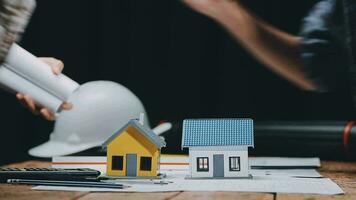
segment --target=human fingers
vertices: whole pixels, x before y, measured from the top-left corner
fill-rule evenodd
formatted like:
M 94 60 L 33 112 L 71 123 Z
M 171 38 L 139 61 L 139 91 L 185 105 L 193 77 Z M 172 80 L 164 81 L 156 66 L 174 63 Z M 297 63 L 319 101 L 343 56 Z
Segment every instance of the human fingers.
M 44 117 L 46 120 L 53 121 L 55 120 L 55 116 L 52 112 L 45 108 L 42 108 L 40 111 L 40 112 L 43 118 Z
M 36 105 L 34 101 L 29 97 L 31 96 L 26 95 L 25 94 L 23 98 L 24 102 L 23 100 L 25 107 L 27 107 L 33 114 L 37 115 L 38 114 L 38 110 L 36 109 Z
M 64 68 L 64 64 L 61 60 L 51 57 L 41 57 L 40 59 L 44 62 L 51 66 L 52 70 L 54 74 L 58 75 L 62 72 Z
M 65 110 L 69 110 L 73 108 L 73 104 L 68 102 L 64 102 L 61 106 L 61 108 Z

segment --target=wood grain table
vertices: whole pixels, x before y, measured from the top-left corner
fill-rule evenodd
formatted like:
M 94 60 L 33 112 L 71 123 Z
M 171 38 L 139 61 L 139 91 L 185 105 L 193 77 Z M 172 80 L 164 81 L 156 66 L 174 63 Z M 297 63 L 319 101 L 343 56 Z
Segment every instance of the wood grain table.
M 36 200 L 44 199 L 49 200 L 61 199 L 66 200 L 75 200 L 116 199 L 128 199 L 161 200 L 165 199 L 176 200 L 200 199 L 204 200 L 211 199 L 222 199 L 227 200 L 231 199 L 252 200 L 323 200 L 356 200 L 356 163 L 346 162 L 323 161 L 319 172 L 324 176 L 332 179 L 345 191 L 346 195 L 333 195 L 335 196 L 319 195 L 291 194 L 269 193 L 256 193 L 234 192 L 175 192 L 153 193 L 100 193 L 78 192 L 44 191 L 32 191 L 31 186 L 0 184 L 0 199 L 13 199 Z M 30 161 L 8 165 L 11 167 L 49 167 L 50 163 L 46 162 Z

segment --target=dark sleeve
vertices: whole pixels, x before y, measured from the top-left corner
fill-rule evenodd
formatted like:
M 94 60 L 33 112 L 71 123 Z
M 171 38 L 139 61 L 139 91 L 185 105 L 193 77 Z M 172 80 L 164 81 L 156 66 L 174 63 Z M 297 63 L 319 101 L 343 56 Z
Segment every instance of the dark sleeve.
M 303 22 L 300 34 L 301 40 L 301 50 L 300 55 L 304 65 L 305 70 L 310 78 L 318 87 L 320 91 L 332 91 L 337 90 L 340 88 L 344 88 L 347 83 L 347 54 L 343 40 L 345 31 L 342 21 L 343 23 L 342 11 L 337 2 L 337 0 L 324 0 L 315 5 L 315 6 L 307 17 L 303 19 Z

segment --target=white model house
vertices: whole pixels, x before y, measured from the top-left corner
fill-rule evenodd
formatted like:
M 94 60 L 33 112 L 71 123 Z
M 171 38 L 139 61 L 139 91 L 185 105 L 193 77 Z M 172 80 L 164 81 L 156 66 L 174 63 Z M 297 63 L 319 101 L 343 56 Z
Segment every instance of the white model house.
M 248 147 L 254 147 L 253 119 L 191 119 L 183 121 L 182 148 L 189 147 L 190 178 L 225 178 L 232 177 L 237 178 L 250 177 L 249 173 L 248 156 Z

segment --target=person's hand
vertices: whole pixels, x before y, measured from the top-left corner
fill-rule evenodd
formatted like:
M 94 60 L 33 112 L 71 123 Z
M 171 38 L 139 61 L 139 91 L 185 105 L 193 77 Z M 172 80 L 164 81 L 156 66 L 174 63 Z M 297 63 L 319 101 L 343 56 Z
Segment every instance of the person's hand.
M 54 121 L 55 120 L 55 116 L 53 112 L 51 112 L 48 108 L 44 108 L 37 105 L 35 103 L 31 98 L 29 95 L 25 94 L 17 93 L 16 96 L 20 103 L 30 110 L 33 114 L 38 115 L 40 115 L 46 119 L 50 121 Z M 62 71 L 64 67 L 64 66 L 63 62 L 57 59 L 49 57 L 42 57 L 41 60 L 51 66 L 52 70 L 54 74 L 59 75 Z M 66 102 L 61 105 L 62 109 L 68 110 L 72 108 L 72 104 L 70 103 Z
M 217 19 L 223 16 L 227 10 L 231 8 L 236 6 L 238 1 L 236 0 L 184 0 L 182 1 L 194 10 L 205 15 L 214 19 Z

